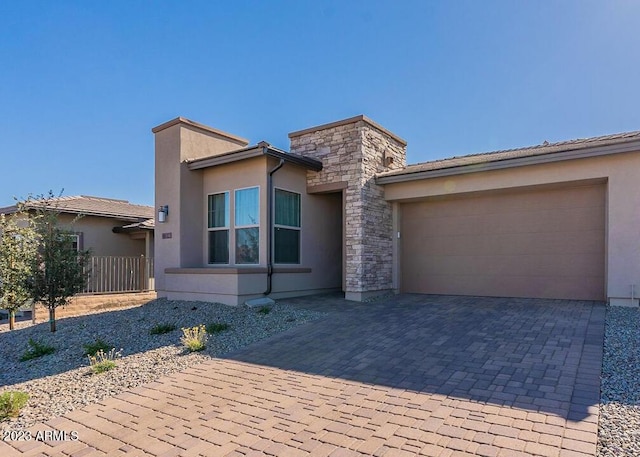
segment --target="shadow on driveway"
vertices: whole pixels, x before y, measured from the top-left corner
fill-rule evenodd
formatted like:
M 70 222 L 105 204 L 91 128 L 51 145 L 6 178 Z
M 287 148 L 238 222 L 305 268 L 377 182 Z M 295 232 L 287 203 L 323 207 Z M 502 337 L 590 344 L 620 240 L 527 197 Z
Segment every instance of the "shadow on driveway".
M 553 414 L 570 421 L 580 421 L 589 415 L 589 407 L 598 405 L 604 329 L 605 307 L 602 303 L 586 301 L 417 295 L 401 295 L 366 304 L 346 301 L 337 294 L 280 301 L 291 305 L 331 313 L 329 317 L 294 329 L 260 344 L 229 354 L 225 358 L 283 369 L 426 393 L 434 393 L 491 404 Z

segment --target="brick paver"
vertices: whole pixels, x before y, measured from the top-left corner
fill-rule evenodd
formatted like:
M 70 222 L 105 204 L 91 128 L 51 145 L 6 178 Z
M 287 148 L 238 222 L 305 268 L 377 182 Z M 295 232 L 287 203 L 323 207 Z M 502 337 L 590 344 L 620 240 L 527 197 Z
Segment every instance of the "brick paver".
M 78 441 L 0 442 L 0 455 L 54 455 L 217 456 L 264 455 L 287 456 L 354 456 L 365 455 L 594 456 L 596 449 L 599 384 L 605 307 L 595 302 L 405 295 L 373 303 L 353 304 L 331 295 L 287 300 L 291 304 L 329 312 L 328 318 L 304 325 L 220 359 L 215 359 L 31 428 L 30 432 L 58 430 L 78 433 Z

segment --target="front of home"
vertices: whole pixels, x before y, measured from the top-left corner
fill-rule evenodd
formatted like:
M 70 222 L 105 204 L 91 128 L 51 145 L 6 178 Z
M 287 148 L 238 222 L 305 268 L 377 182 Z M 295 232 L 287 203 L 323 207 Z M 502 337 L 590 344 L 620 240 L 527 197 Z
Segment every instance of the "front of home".
M 640 133 L 636 132 L 449 159 L 406 166 L 406 141 L 362 115 L 291 133 L 289 153 L 262 142 L 252 146 L 242 138 L 179 117 L 153 129 L 156 139 L 156 205 L 162 210 L 164 222 L 155 225 L 156 285 L 157 295 L 175 299 L 214 301 L 235 305 L 262 296 L 283 297 L 342 290 L 347 299 L 359 301 L 389 292 L 599 300 L 638 305 L 636 285 L 640 282 L 640 211 L 640 185 L 634 171 L 640 169 Z

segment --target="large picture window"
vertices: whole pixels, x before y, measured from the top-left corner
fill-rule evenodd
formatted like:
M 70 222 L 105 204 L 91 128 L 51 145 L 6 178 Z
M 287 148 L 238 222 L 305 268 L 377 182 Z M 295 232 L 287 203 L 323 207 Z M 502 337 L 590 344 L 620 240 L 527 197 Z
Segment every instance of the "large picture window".
M 229 264 L 229 192 L 222 193 L 214 194 L 208 196 L 208 213 L 207 217 L 208 237 L 208 264 Z
M 259 187 L 253 187 L 251 188 L 235 190 L 235 216 L 234 220 L 235 224 L 235 264 L 259 264 Z
M 278 264 L 300 264 L 300 194 L 279 189 L 275 189 L 275 215 L 274 238 L 274 262 Z

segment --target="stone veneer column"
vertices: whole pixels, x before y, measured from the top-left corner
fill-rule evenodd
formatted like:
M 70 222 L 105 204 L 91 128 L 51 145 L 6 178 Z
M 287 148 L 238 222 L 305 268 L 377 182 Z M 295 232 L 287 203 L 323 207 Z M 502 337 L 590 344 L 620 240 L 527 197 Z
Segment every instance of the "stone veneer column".
M 392 248 L 393 244 L 392 213 L 391 205 L 384 200 L 384 188 L 374 183 L 376 173 L 406 167 L 406 142 L 361 114 L 355 117 L 307 129 L 289 134 L 292 153 L 321 160 L 324 168 L 319 172 L 307 171 L 307 187 L 345 182 L 345 207 L 346 299 L 361 301 L 370 297 L 393 289 L 392 270 Z

